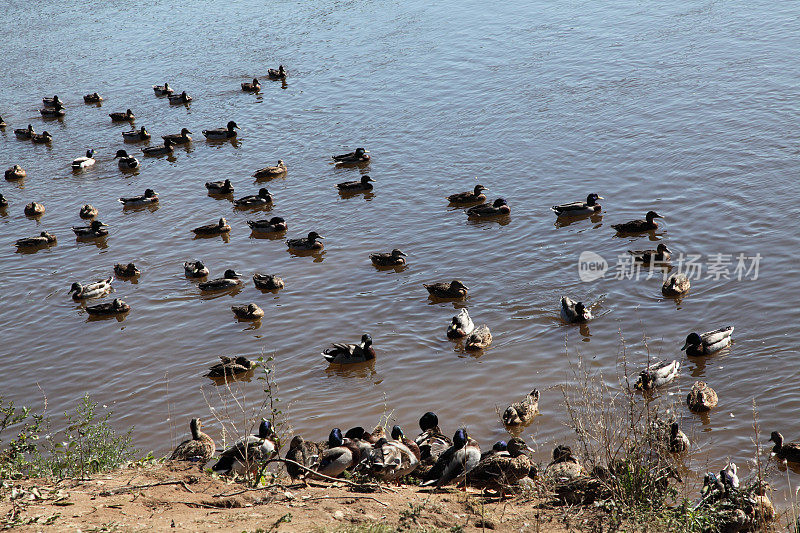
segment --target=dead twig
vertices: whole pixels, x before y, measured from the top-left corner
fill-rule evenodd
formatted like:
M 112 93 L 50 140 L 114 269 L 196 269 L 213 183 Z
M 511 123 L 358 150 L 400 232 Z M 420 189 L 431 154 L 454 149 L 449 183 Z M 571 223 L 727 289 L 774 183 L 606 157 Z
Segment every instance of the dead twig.
M 184 480 L 171 480 L 169 481 L 159 482 L 155 483 L 140 485 L 119 487 L 114 489 L 100 492 L 100 496 L 108 496 L 120 494 L 133 491 L 151 488 L 159 486 L 180 485 L 189 492 L 194 493 L 186 484 Z
M 322 474 L 292 460 L 281 458 L 274 458 L 267 461 L 264 465 L 276 462 L 280 462 L 284 464 L 290 464 L 299 467 L 304 471 L 312 474 L 315 479 L 318 478 L 333 482 L 340 482 L 360 489 L 387 490 L 392 490 L 387 487 L 382 487 L 378 484 L 360 484 L 344 479 L 333 478 Z
M 366 499 L 374 501 L 386 507 L 389 505 L 373 497 L 369 496 L 323 496 L 321 497 L 313 497 L 302 499 L 303 502 L 319 500 L 347 499 Z

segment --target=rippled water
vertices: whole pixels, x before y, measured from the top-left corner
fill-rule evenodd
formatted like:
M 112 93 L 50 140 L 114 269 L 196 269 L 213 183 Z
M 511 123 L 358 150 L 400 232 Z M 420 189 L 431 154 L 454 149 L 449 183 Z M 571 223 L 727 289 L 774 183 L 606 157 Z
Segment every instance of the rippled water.
M 558 385 L 572 380 L 577 355 L 615 387 L 621 373 L 620 336 L 627 340 L 627 363 L 637 369 L 647 363 L 643 335 L 653 356 L 682 360 L 683 374 L 664 393 L 677 401 L 684 428 L 704 450 L 702 468 L 721 468 L 728 457 L 745 466 L 752 453 L 752 400 L 764 434 L 776 428 L 796 440 L 800 364 L 796 359 L 797 236 L 795 193 L 798 171 L 798 9 L 792 2 L 514 2 L 488 7 L 476 2 L 437 6 L 424 2 L 204 2 L 178 7 L 170 1 L 88 4 L 14 1 L 4 11 L 19 30 L 5 35 L 0 113 L 9 126 L 0 136 L 2 168 L 19 162 L 29 177 L 0 187 L 11 205 L 0 213 L 0 281 L 4 395 L 25 405 L 40 402 L 42 388 L 54 413 L 69 408 L 86 391 L 115 411 L 115 421 L 135 426 L 136 444 L 163 454 L 183 435 L 189 416 L 203 416 L 213 437 L 220 433 L 206 403 L 219 404 L 218 391 L 200 374 L 221 354 L 274 355 L 280 392 L 297 432 L 322 439 L 332 426 L 372 425 L 386 409 L 413 434 L 420 413 L 435 410 L 449 433 L 463 423 L 485 447 L 505 435 L 494 411 L 537 387 L 542 390 L 541 415 L 529 429 L 544 461 L 555 442 L 572 442 Z M 656 236 L 678 253 L 763 255 L 757 280 L 697 280 L 682 303 L 660 297 L 659 279 L 613 279 L 617 254 L 652 244 L 646 238 L 617 238 L 609 224 L 640 217 L 651 208 L 667 217 Z M 231 178 L 238 196 L 257 192 L 251 172 L 280 158 L 288 162 L 289 176 L 266 185 L 276 198 L 271 214 L 287 218 L 290 238 L 315 230 L 327 237 L 325 253 L 317 259 L 289 254 L 282 240 L 254 239 L 244 222 L 255 214 L 234 211 L 230 202 L 206 196 L 204 181 Z M 122 175 L 112 157 L 119 147 L 138 154 L 139 145 L 123 145 L 120 132 L 130 128 L 110 122 L 107 113 L 131 108 L 155 139 L 188 126 L 196 141 L 169 158 L 143 158 L 139 173 Z M 480 356 L 469 356 L 443 335 L 449 319 L 462 304 L 431 303 L 421 283 L 458 277 L 472 289 L 465 303 L 476 322 L 490 325 L 495 343 Z M 92 321 L 66 294 L 72 282 L 105 278 L 114 263 L 130 261 L 144 270 L 139 282 L 115 281 L 115 294 L 134 308 L 124 320 Z M 444 195 L 472 188 L 477 180 L 508 200 L 513 215 L 502 222 L 469 223 L 461 209 L 447 208 Z M 182 261 L 201 257 L 216 276 L 231 267 L 247 275 L 245 287 L 237 294 L 204 299 L 182 270 Z M 328 156 L 362 145 L 371 150 L 375 193 L 342 199 L 333 185 L 359 176 L 359 170 L 332 168 Z M 378 354 L 375 365 L 345 372 L 327 368 L 318 353 L 330 342 L 355 342 L 364 331 L 372 334 Z M 735 324 L 735 347 L 719 356 L 689 361 L 679 349 L 687 332 Z M 604 195 L 602 218 L 557 226 L 549 205 L 584 198 L 589 191 Z M 112 233 L 99 245 L 76 242 L 69 226 L 82 224 L 77 209 L 86 202 L 94 204 Z M 682 401 L 694 380 L 703 378 L 719 392 L 720 406 L 704 419 L 687 412 Z M 594 303 L 595 320 L 586 328 L 565 326 L 557 316 L 562 293 Z M 576 262 L 583 250 L 598 252 L 613 265 L 604 279 L 582 284 Z M 34 254 L 15 254 L 14 241 L 44 229 L 58 235 L 58 246 Z M 396 247 L 410 255 L 405 271 L 377 271 L 367 254 Z M 193 239 L 189 229 L 225 216 L 233 226 L 230 239 Z M 236 143 L 207 144 L 199 132 L 234 120 L 243 128 Z M 115 199 L 141 193 L 149 186 L 162 196 L 157 209 L 123 210 Z M 235 321 L 228 306 L 256 301 L 267 313 L 259 327 Z M 155 97 L 149 86 L 166 81 L 195 98 L 188 108 Z M 273 295 L 254 289 L 250 276 L 256 271 L 282 274 L 287 288 Z M 40 98 L 55 94 L 68 104 L 64 120 L 45 121 L 39 116 Z M 51 147 L 16 140 L 12 129 L 29 124 L 54 136 Z M 69 162 L 92 147 L 99 163 L 87 172 L 72 174 Z M 44 202 L 47 213 L 36 222 L 21 214 L 24 203 Z M 263 79 L 280 62 L 291 74 L 285 86 Z M 262 382 L 241 384 L 249 405 L 260 401 Z M 239 83 L 262 77 L 261 94 L 241 93 Z M 101 107 L 83 105 L 82 95 L 96 90 L 106 98 Z M 779 474 L 774 484 L 782 492 L 787 482 Z

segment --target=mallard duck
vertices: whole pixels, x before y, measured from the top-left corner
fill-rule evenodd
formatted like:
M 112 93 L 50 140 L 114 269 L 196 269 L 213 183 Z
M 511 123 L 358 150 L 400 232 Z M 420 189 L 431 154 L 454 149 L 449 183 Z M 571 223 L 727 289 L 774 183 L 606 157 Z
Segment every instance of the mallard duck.
M 135 120 L 135 116 L 130 108 L 123 112 L 118 112 L 110 113 L 109 115 L 112 121 L 112 122 L 116 122 L 131 121 Z
M 237 199 L 233 202 L 235 207 L 253 207 L 269 205 L 273 204 L 273 199 L 267 188 L 261 188 L 257 195 L 250 195 Z
M 226 356 L 219 356 L 220 362 L 209 367 L 209 371 L 203 377 L 218 378 L 234 376 L 245 373 L 255 368 L 256 364 L 243 356 L 238 356 L 234 358 Z
M 103 101 L 104 100 L 100 94 L 96 92 L 95 93 L 84 95 L 83 98 L 84 102 L 88 104 L 91 103 L 98 103 Z
M 476 184 L 473 191 L 462 192 L 450 195 L 447 198 L 451 204 L 470 204 L 480 202 L 485 202 L 486 198 L 482 191 L 488 190 L 489 189 L 480 184 Z
M 190 143 L 193 139 L 188 135 L 192 133 L 191 131 L 184 127 L 179 134 L 173 134 L 162 136 L 163 141 L 170 140 L 173 144 L 173 145 Z
M 56 244 L 57 240 L 55 236 L 45 231 L 42 231 L 39 236 L 17 240 L 15 244 L 19 248 L 31 248 L 51 245 Z
M 186 91 L 181 91 L 183 92 L 177 95 L 172 94 L 168 95 L 169 103 L 172 105 L 178 105 L 188 103 L 194 99 L 188 95 Z
M 285 285 L 283 279 L 276 275 L 254 273 L 253 278 L 254 286 L 259 289 L 266 290 L 276 290 L 283 289 Z
M 156 203 L 159 201 L 159 195 L 149 188 L 145 190 L 143 195 L 132 197 L 122 197 L 117 200 L 127 207 L 132 207 Z
M 328 448 L 321 452 L 318 463 L 314 469 L 321 474 L 331 477 L 336 477 L 340 475 L 345 471 L 359 464 L 362 459 L 362 450 L 355 441 L 341 438 L 341 433 L 339 430 L 338 437 L 338 444 L 335 446 L 330 446 L 336 442 L 331 442 L 329 438 Z
M 119 158 L 118 167 L 123 171 L 135 169 L 139 167 L 139 162 L 134 156 L 129 156 L 126 150 L 118 150 L 114 158 Z
M 50 108 L 47 107 L 40 109 L 40 114 L 44 117 L 48 118 L 57 117 L 63 117 L 66 113 L 65 109 L 61 106 L 58 106 Z
M 287 231 L 288 226 L 284 219 L 276 216 L 269 219 L 256 220 L 256 221 L 250 220 L 246 221 L 248 225 L 252 231 L 257 232 L 274 233 Z
M 135 142 L 150 139 L 151 135 L 143 125 L 139 130 L 125 131 L 121 132 L 125 142 Z
M 234 190 L 234 188 L 230 180 L 231 179 L 219 180 L 221 181 L 206 182 L 205 186 L 207 189 L 209 194 L 220 195 L 226 195 L 231 194 Z
M 487 348 L 492 342 L 492 335 L 489 328 L 485 323 L 483 325 L 476 327 L 472 333 L 466 338 L 464 345 L 465 349 L 469 351 L 475 351 Z
M 14 132 L 17 137 L 21 139 L 30 139 L 35 132 L 31 124 L 29 124 L 27 128 L 15 129 Z
M 190 461 L 200 462 L 202 465 L 209 461 L 214 454 L 216 450 L 215 444 L 211 437 L 201 431 L 202 423 L 199 418 L 193 418 L 190 423 L 191 439 L 184 441 L 176 447 L 169 459 L 175 460 Z
M 363 175 L 359 181 L 353 181 L 343 182 L 336 185 L 337 189 L 341 192 L 347 192 L 368 191 L 373 189 L 373 185 L 370 183 L 376 181 L 367 175 Z
M 231 309 L 238 320 L 256 320 L 261 319 L 264 315 L 264 310 L 254 303 L 249 303 L 251 304 L 240 306 L 232 306 Z
M 283 160 L 278 160 L 277 166 L 269 166 L 256 170 L 253 175 L 254 178 L 259 179 L 276 178 L 285 175 L 287 171 L 287 167 Z
M 49 144 L 52 140 L 52 135 L 47 131 L 43 131 L 42 134 L 33 133 L 30 138 L 33 143 L 38 144 Z
M 108 235 L 107 225 L 97 220 L 93 220 L 89 226 L 85 227 L 72 227 L 72 229 L 78 238 L 91 238 L 102 237 Z
M 277 70 L 272 68 L 268 69 L 268 77 L 271 79 L 285 79 L 287 74 L 283 66 L 284 65 L 279 65 L 279 68 Z
M 677 375 L 680 368 L 680 364 L 676 359 L 670 362 L 666 361 L 656 362 L 640 372 L 638 379 L 634 386 L 636 390 L 648 391 L 669 383 L 674 380 Z
M 216 235 L 230 232 L 231 228 L 228 224 L 225 218 L 220 218 L 217 224 L 213 224 L 205 225 L 195 228 L 192 231 L 197 235 Z
M 480 461 L 481 454 L 479 444 L 469 437 L 466 429 L 460 428 L 455 433 L 453 439 L 453 445 L 441 454 L 433 467 L 425 474 L 421 486 L 434 486 L 439 487 L 444 486 L 454 481 L 461 476 L 468 474 Z
M 484 204 L 472 207 L 466 210 L 468 217 L 475 218 L 487 218 L 506 215 L 510 214 L 510 208 L 507 203 L 503 198 L 499 198 L 494 201 L 492 205 Z
M 656 218 L 665 218 L 654 211 L 648 211 L 644 220 L 639 219 L 619 224 L 614 224 L 610 226 L 620 234 L 639 233 L 652 231 L 658 228 L 658 224 L 653 220 Z
M 362 335 L 360 344 L 352 344 L 334 343 L 331 347 L 324 350 L 322 354 L 326 361 L 332 364 L 344 364 L 359 363 L 371 360 L 375 358 L 375 352 L 372 346 L 372 337 L 368 334 Z
M 774 431 L 771 434 L 770 441 L 775 443 L 773 447 L 772 451 L 778 458 L 793 462 L 797 462 L 800 463 L 800 443 L 792 442 L 784 443 L 784 438 L 781 433 Z
M 669 262 L 671 255 L 671 250 L 663 243 L 659 243 L 656 249 L 638 250 L 628 250 L 628 253 L 634 256 L 635 261 L 646 265 L 653 264 L 665 264 Z
M 241 83 L 241 87 L 242 91 L 249 92 L 256 92 L 260 91 L 261 87 L 258 79 L 254 78 L 251 82 L 245 82 Z
M 683 273 L 671 274 L 668 279 L 662 284 L 662 294 L 669 297 L 673 297 L 680 296 L 688 292 L 691 286 L 689 278 Z
M 9 204 L 6 198 L 1 194 L 0 195 L 0 208 L 6 208 Z
M 705 412 L 717 406 L 718 402 L 718 397 L 715 391 L 703 381 L 696 381 L 693 385 L 687 396 L 687 405 L 692 412 Z
M 186 277 L 195 278 L 199 278 L 206 277 L 209 273 L 208 268 L 204 265 L 202 261 L 196 260 L 198 261 L 184 262 L 184 269 Z
M 156 146 L 146 147 L 141 150 L 145 156 L 159 156 L 173 153 L 174 149 L 173 147 L 174 143 L 170 140 L 165 140 L 163 146 Z
M 4 176 L 6 180 L 13 180 L 25 178 L 27 175 L 27 173 L 20 165 L 16 164 L 11 167 L 5 171 Z
M 202 132 L 205 137 L 210 140 L 230 139 L 236 137 L 238 133 L 233 129 L 239 129 L 238 125 L 233 121 L 229 121 L 226 128 L 203 130 Z
M 527 395 L 520 401 L 515 402 L 508 406 L 503 413 L 502 418 L 503 424 L 508 428 L 516 428 L 529 425 L 532 421 L 538 412 L 538 404 L 540 396 L 538 389 L 534 389 L 531 393 Z
M 670 426 L 670 434 L 668 440 L 668 448 L 671 453 L 684 453 L 690 446 L 690 441 L 684 432 L 680 430 L 678 422 L 673 422 Z
M 292 438 L 287 452 L 285 458 L 307 468 L 309 468 L 319 461 L 319 457 L 322 451 L 316 443 L 304 440 L 302 436 L 297 435 Z M 287 472 L 292 480 L 300 478 L 305 479 L 307 471 L 293 464 L 286 463 L 286 468 Z
M 505 440 L 502 440 L 495 442 L 490 450 L 481 453 L 481 461 L 493 455 L 498 454 L 508 455 L 507 448 L 508 444 Z
M 465 308 L 452 318 L 452 320 L 447 329 L 447 337 L 451 339 L 456 339 L 465 337 L 472 333 L 475 328 L 475 326 L 470 317 L 467 309 Z
M 367 151 L 363 148 L 357 148 L 354 152 L 338 155 L 331 156 L 336 164 L 360 163 L 370 161 L 370 156 Z
M 388 253 L 374 253 L 370 254 L 370 261 L 376 266 L 399 266 L 407 264 L 404 258 L 408 256 L 405 253 L 398 249 L 394 249 Z
M 686 351 L 688 355 L 695 356 L 712 354 L 725 348 L 731 344 L 731 336 L 734 330 L 734 326 L 728 326 L 712 331 L 706 332 L 701 334 L 693 333 L 687 335 L 685 343 L 681 349 Z
M 212 471 L 227 475 L 232 474 L 242 475 L 248 472 L 252 472 L 257 469 L 260 462 L 270 459 L 277 450 L 275 440 L 276 434 L 270 421 L 262 419 L 260 423 L 258 433 L 245 436 L 239 439 L 229 448 L 222 452 L 216 464 L 212 467 Z
M 86 311 L 89 315 L 98 316 L 105 316 L 123 314 L 130 311 L 130 305 L 119 299 L 114 299 L 112 302 L 104 303 L 86 307 Z
M 581 216 L 590 215 L 601 211 L 601 206 L 595 202 L 600 199 L 605 199 L 594 192 L 587 196 L 586 202 L 575 202 L 552 206 L 551 209 L 558 217 Z
M 56 94 L 51 98 L 46 97 L 42 98 L 42 100 L 44 107 L 49 108 L 58 107 L 63 106 L 63 103 Z
M 165 81 L 165 85 L 156 85 L 152 86 L 153 89 L 156 96 L 167 96 L 171 95 L 174 91 Z
M 90 204 L 86 204 L 80 208 L 79 213 L 80 218 L 85 219 L 90 219 L 94 218 L 98 215 L 99 211 L 95 207 Z
M 97 161 L 93 158 L 94 152 L 93 148 L 86 151 L 86 155 L 77 158 L 72 161 L 71 165 L 73 170 L 79 170 L 87 168 L 93 166 Z
M 394 425 L 391 430 L 390 434 L 392 439 L 396 441 L 400 442 L 407 447 L 418 460 L 421 458 L 421 453 L 419 447 L 415 441 L 407 438 L 399 425 Z
M 287 239 L 286 243 L 289 249 L 298 251 L 313 250 L 319 250 L 323 249 L 324 245 L 319 239 L 325 239 L 315 231 L 311 231 L 306 238 Z
M 135 265 L 134 263 L 130 263 L 126 264 L 116 263 L 113 268 L 113 270 L 116 276 L 122 278 L 131 278 L 139 276 L 141 272 Z
M 241 275 L 231 269 L 227 269 L 224 273 L 223 277 L 199 283 L 198 288 L 202 291 L 208 292 L 231 289 L 242 285 L 243 281 L 239 279 Z
M 522 439 L 515 437 L 508 442 L 506 453 L 496 453 L 482 458 L 479 462 L 465 477 L 466 483 L 471 486 L 478 488 L 495 490 L 504 493 L 509 486 L 515 485 L 529 473 L 533 464 L 530 458 L 526 455 L 526 451 L 533 452 Z
M 552 459 L 545 472 L 548 477 L 560 482 L 572 480 L 584 474 L 584 470 L 577 458 L 575 458 L 570 447 L 565 445 L 558 445 L 553 449 Z
M 413 472 L 419 465 L 419 459 L 404 443 L 396 440 L 388 441 L 385 437 L 376 442 L 369 457 L 369 464 L 370 473 L 374 476 L 385 481 L 395 481 Z
M 78 282 L 74 282 L 70 288 L 69 293 L 73 293 L 72 298 L 77 301 L 81 300 L 99 298 L 108 295 L 112 289 L 113 276 L 108 278 L 87 284 L 85 286 Z
M 441 282 L 430 284 L 423 284 L 423 285 L 431 296 L 440 298 L 451 299 L 458 299 L 466 297 L 469 289 L 463 283 L 456 279 L 448 283 L 446 282 Z
M 31 202 L 24 207 L 24 215 L 31 217 L 36 217 L 40 216 L 45 213 L 45 209 L 44 205 L 36 202 Z
M 729 461 L 725 467 L 720 471 L 720 475 L 719 477 L 723 484 L 723 485 L 728 487 L 728 489 L 738 489 L 740 486 L 740 481 L 738 475 L 738 468 L 736 464 Z
M 561 298 L 561 317 L 565 322 L 574 323 L 582 323 L 591 320 L 593 317 L 591 313 L 582 302 L 577 302 L 566 296 Z
M 427 412 L 419 419 L 419 425 L 421 432 L 414 441 L 418 446 L 420 450 L 420 458 L 423 463 L 431 467 L 443 452 L 453 445 L 452 440 L 447 436 L 443 434 L 439 427 L 439 421 L 437 415 L 432 412 Z

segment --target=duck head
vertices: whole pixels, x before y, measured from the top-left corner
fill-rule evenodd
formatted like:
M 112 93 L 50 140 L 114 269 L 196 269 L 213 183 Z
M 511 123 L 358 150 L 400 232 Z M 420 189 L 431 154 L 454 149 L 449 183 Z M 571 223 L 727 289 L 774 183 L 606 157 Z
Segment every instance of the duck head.
M 436 414 L 432 412 L 427 412 L 419 419 L 419 425 L 420 429 L 424 432 L 438 427 L 439 423 L 439 420 Z
M 94 150 L 93 149 L 89 149 L 88 151 L 87 149 L 86 156 L 88 158 L 92 158 L 94 154 Z
M 508 205 L 507 204 L 506 200 L 502 198 L 497 198 L 493 203 L 493 207 L 498 208 L 504 206 Z
M 74 282 L 71 286 L 70 290 L 69 290 L 68 294 L 73 292 L 80 293 L 82 290 L 82 285 L 78 282 Z
M 566 445 L 559 445 L 554 448 L 552 456 L 553 456 L 553 462 L 561 462 L 573 459 L 572 454 L 571 448 Z
M 119 299 L 117 299 L 115 298 L 112 303 L 114 309 L 121 309 L 124 307 L 124 303 Z
M 220 218 L 218 222 L 218 226 L 221 227 L 223 227 L 227 225 L 227 222 L 225 218 Z
M 653 219 L 656 218 L 664 218 L 663 216 L 654 211 L 648 211 L 645 218 L 648 223 L 653 223 Z
M 258 435 L 260 439 L 265 439 L 275 434 L 274 429 L 272 423 L 268 420 L 262 418 L 261 422 L 260 422 Z
M 305 442 L 305 441 L 302 436 L 298 435 L 297 435 L 292 438 L 292 439 L 289 446 L 289 449 L 297 449 L 302 448 Z
M 227 269 L 224 273 L 224 278 L 229 279 L 238 279 L 241 275 L 232 269 Z
M 507 449 L 508 453 L 513 457 L 517 457 L 523 454 L 527 451 L 534 452 L 525 442 L 525 441 L 518 437 L 514 437 L 508 442 Z
M 402 430 L 400 426 L 398 425 L 394 425 L 391 431 L 391 435 L 392 439 L 396 440 L 400 440 L 402 439 L 404 435 Z
M 197 270 L 201 270 L 205 269 L 205 264 L 204 266 L 203 262 L 198 260 L 198 261 L 195 262 L 195 269 Z
M 699 334 L 694 332 L 687 335 L 685 343 L 681 349 L 683 351 L 690 347 L 696 347 L 702 345 L 702 339 Z
M 355 440 L 367 440 L 368 434 L 364 428 L 360 426 L 356 426 L 348 430 L 344 435 L 344 439 Z
M 456 450 L 460 449 L 466 446 L 468 437 L 467 432 L 465 428 L 459 428 L 455 433 L 453 439 L 453 445 Z
M 184 127 L 181 131 L 181 135 L 185 137 L 186 136 L 192 133 L 191 131 Z
M 508 443 L 503 440 L 499 440 L 501 441 L 498 441 L 492 446 L 492 450 L 496 452 L 502 452 L 507 450 L 508 448 Z
M 392 252 L 392 256 L 393 258 L 406 257 L 407 255 L 405 253 L 398 249 L 393 249 Z
M 366 154 L 366 150 L 363 148 L 357 148 L 354 153 L 355 156 L 358 157 L 362 157 Z
M 144 194 L 145 198 L 152 198 L 156 196 L 155 192 L 151 189 L 147 188 L 149 189 L 146 189 Z
M 239 128 L 235 121 L 230 121 L 227 123 L 227 127 L 228 131 L 232 131 L 235 129 L 239 129 Z
M 316 232 L 314 231 L 310 231 L 307 237 L 309 241 L 315 241 L 319 239 L 324 239 L 324 237 L 320 235 Z
M 133 113 L 131 109 L 127 109 L 126 111 L 126 115 L 131 116 L 133 116 Z
M 252 81 L 252 85 L 255 86 L 259 86 L 260 84 L 258 79 L 256 78 L 255 77 Z
M 365 185 L 370 182 L 375 182 L 376 180 L 367 175 L 363 175 L 361 178 L 361 181 L 362 185 Z
M 673 422 L 670 427 L 670 433 L 673 438 L 676 438 L 678 434 L 679 430 L 679 425 L 677 422 Z
M 343 443 L 343 438 L 341 430 L 338 428 L 333 428 L 330 433 L 328 439 L 328 444 L 329 448 L 333 448 L 341 446 Z
M 277 166 L 282 167 L 286 166 L 285 165 L 284 161 L 280 159 L 279 159 L 277 163 Z
M 169 90 L 170 87 L 169 86 L 167 82 L 165 82 L 164 87 L 163 85 L 164 90 Z
M 270 194 L 267 188 L 261 188 L 259 191 L 258 196 L 265 199 L 270 197 Z
M 274 216 L 276 217 L 272 217 L 269 222 L 272 225 L 276 225 L 284 223 L 285 221 L 282 217 Z
M 114 155 L 115 160 L 117 158 L 128 158 L 129 156 L 126 150 L 122 149 L 121 149 L 117 151 L 115 157 Z
M 148 134 L 148 133 L 144 126 L 142 126 L 140 130 L 140 134 L 143 136 L 149 135 Z
M 465 291 L 469 290 L 468 287 L 463 284 L 460 280 L 456 279 L 454 279 L 451 283 L 451 288 L 459 289 L 463 289 Z
M 372 345 L 373 340 L 369 334 L 363 334 L 361 338 L 361 344 L 362 348 L 366 348 Z
M 250 360 L 243 356 L 237 356 L 234 360 L 235 363 L 245 367 L 249 367 L 252 365 L 251 364 Z
M 479 195 L 484 191 L 489 190 L 489 189 L 480 184 L 479 184 L 474 187 L 474 195 L 478 196 Z
M 279 65 L 279 71 L 281 74 L 285 74 L 285 70 L 283 66 L 284 65 Z
M 584 304 L 582 302 L 578 302 L 575 307 L 575 311 L 577 315 L 581 316 L 584 320 L 588 320 L 590 315 Z
M 103 227 L 108 227 L 108 225 L 101 222 L 97 220 L 92 221 L 92 222 L 90 226 L 92 230 L 96 231 Z
M 778 431 L 773 431 L 768 442 L 774 442 L 775 446 L 773 448 L 773 453 L 778 453 L 781 449 L 783 445 L 784 439 L 781 433 L 777 432 Z
M 586 202 L 588 206 L 592 206 L 596 205 L 596 201 L 600 199 L 604 199 L 604 198 L 595 193 L 592 193 L 587 196 L 587 200 Z
M 258 309 L 257 305 L 253 303 L 250 303 L 248 306 L 248 312 L 251 314 L 255 313 Z
M 670 249 L 663 243 L 659 243 L 657 247 L 657 252 L 661 253 L 662 254 L 666 252 L 667 253 L 672 253 Z

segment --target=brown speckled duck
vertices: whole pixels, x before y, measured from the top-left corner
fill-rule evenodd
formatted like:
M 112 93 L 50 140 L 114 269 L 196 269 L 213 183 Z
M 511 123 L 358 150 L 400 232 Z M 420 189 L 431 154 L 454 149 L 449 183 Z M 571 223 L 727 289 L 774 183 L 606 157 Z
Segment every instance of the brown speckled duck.
M 451 299 L 458 299 L 466 297 L 469 289 L 458 279 L 455 279 L 451 282 L 441 282 L 430 284 L 423 284 L 431 296 L 440 298 Z
M 669 276 L 662 285 L 662 294 L 669 297 L 675 297 L 684 295 L 690 290 L 691 286 L 689 278 L 683 273 L 677 273 Z
M 128 109 L 124 112 L 118 112 L 110 113 L 109 115 L 113 123 L 114 122 L 120 122 L 131 121 L 135 120 L 135 116 L 131 109 Z
M 256 288 L 264 290 L 276 290 L 283 289 L 285 286 L 284 280 L 276 275 L 254 273 L 253 278 L 254 284 Z
M 717 406 L 718 402 L 718 397 L 715 391 L 703 381 L 696 381 L 693 385 L 687 396 L 687 405 L 692 412 L 706 412 Z
M 180 133 L 176 134 L 171 134 L 162 136 L 163 141 L 170 140 L 174 145 L 181 144 L 186 144 L 191 143 L 192 139 L 189 134 L 193 133 L 186 127 L 182 128 Z
M 257 179 L 264 179 L 275 178 L 283 176 L 287 173 L 287 167 L 283 160 L 278 160 L 277 165 L 275 166 L 269 166 L 259 169 L 254 172 L 253 177 Z
M 271 79 L 282 80 L 286 78 L 287 74 L 286 70 L 284 69 L 283 65 L 279 65 L 279 69 L 271 69 L 273 68 L 268 69 L 268 77 Z
M 35 132 L 31 124 L 29 124 L 27 128 L 20 128 L 14 130 L 15 136 L 20 139 L 30 139 Z
M 507 443 L 507 453 L 501 453 L 491 454 L 482 459 L 465 477 L 467 484 L 477 488 L 494 490 L 500 492 L 502 496 L 509 486 L 515 485 L 529 474 L 533 463 L 525 452 L 533 452 L 522 439 L 515 437 Z
M 249 92 L 258 92 L 261 88 L 258 78 L 254 78 L 251 82 L 245 82 L 241 83 L 241 87 L 242 91 Z
M 486 196 L 482 192 L 489 189 L 480 184 L 476 184 L 473 191 L 462 192 L 450 195 L 446 198 L 450 203 L 455 205 L 470 204 L 481 202 L 485 202 Z
M 202 278 L 208 276 L 210 270 L 199 260 L 195 260 L 197 261 L 184 262 L 184 269 L 186 277 L 195 278 Z
M 30 138 L 34 144 L 49 144 L 52 140 L 52 135 L 48 131 L 44 131 L 40 134 L 33 133 Z
M 476 351 L 486 349 L 492 342 L 493 338 L 489 328 L 485 323 L 483 325 L 476 327 L 470 335 L 465 339 L 464 348 L 469 351 Z
M 669 262 L 671 255 L 671 250 L 663 243 L 659 243 L 656 249 L 638 250 L 628 250 L 628 253 L 634 256 L 634 260 L 645 265 L 656 264 L 665 264 Z
M 578 459 L 574 457 L 570 447 L 565 445 L 557 445 L 553 451 L 553 459 L 546 469 L 546 475 L 557 481 L 568 481 L 583 475 L 584 470 Z
M 520 401 L 515 402 L 508 406 L 503 413 L 502 418 L 503 424 L 508 428 L 517 428 L 529 425 L 531 423 L 538 411 L 538 405 L 540 394 L 536 388 L 531 393 L 527 395 Z
M 122 278 L 132 278 L 141 275 L 141 271 L 136 267 L 134 263 L 130 263 L 126 264 L 116 263 L 113 268 L 113 270 L 116 276 Z
M 11 167 L 5 171 L 4 176 L 6 180 L 16 180 L 25 178 L 27 175 L 27 173 L 20 165 L 16 164 Z
M 83 97 L 84 102 L 88 104 L 92 104 L 102 102 L 103 100 L 102 96 L 99 93 L 95 92 L 94 93 L 85 95 Z
M 251 304 L 240 306 L 232 306 L 231 309 L 238 320 L 257 320 L 263 318 L 264 314 L 264 310 L 254 303 L 249 303 Z
M 169 459 L 175 460 L 199 462 L 203 464 L 209 461 L 214 454 L 216 450 L 215 444 L 211 437 L 201 431 L 202 425 L 200 418 L 193 418 L 190 423 L 191 439 L 184 441 L 176 447 Z
M 77 238 L 94 238 L 103 237 L 108 235 L 107 225 L 97 220 L 93 220 L 89 226 L 85 227 L 72 227 L 73 232 L 76 234 Z
M 405 265 L 407 255 L 399 249 L 394 249 L 390 252 L 386 253 L 374 253 L 370 254 L 370 259 L 373 264 L 377 266 L 398 266 Z
M 24 207 L 24 215 L 31 217 L 37 217 L 42 215 L 45 213 L 45 209 L 44 205 L 36 202 L 31 202 Z
M 125 131 L 121 132 L 125 142 L 135 142 L 150 139 L 151 135 L 143 125 L 139 130 Z
M 57 240 L 55 236 L 45 231 L 42 231 L 39 236 L 17 240 L 15 244 L 19 248 L 25 249 L 26 248 L 36 248 L 46 246 L 50 246 L 56 244 Z
M 79 213 L 80 218 L 85 219 L 92 219 L 96 217 L 99 213 L 97 208 L 96 208 L 90 204 L 86 204 L 80 208 Z

